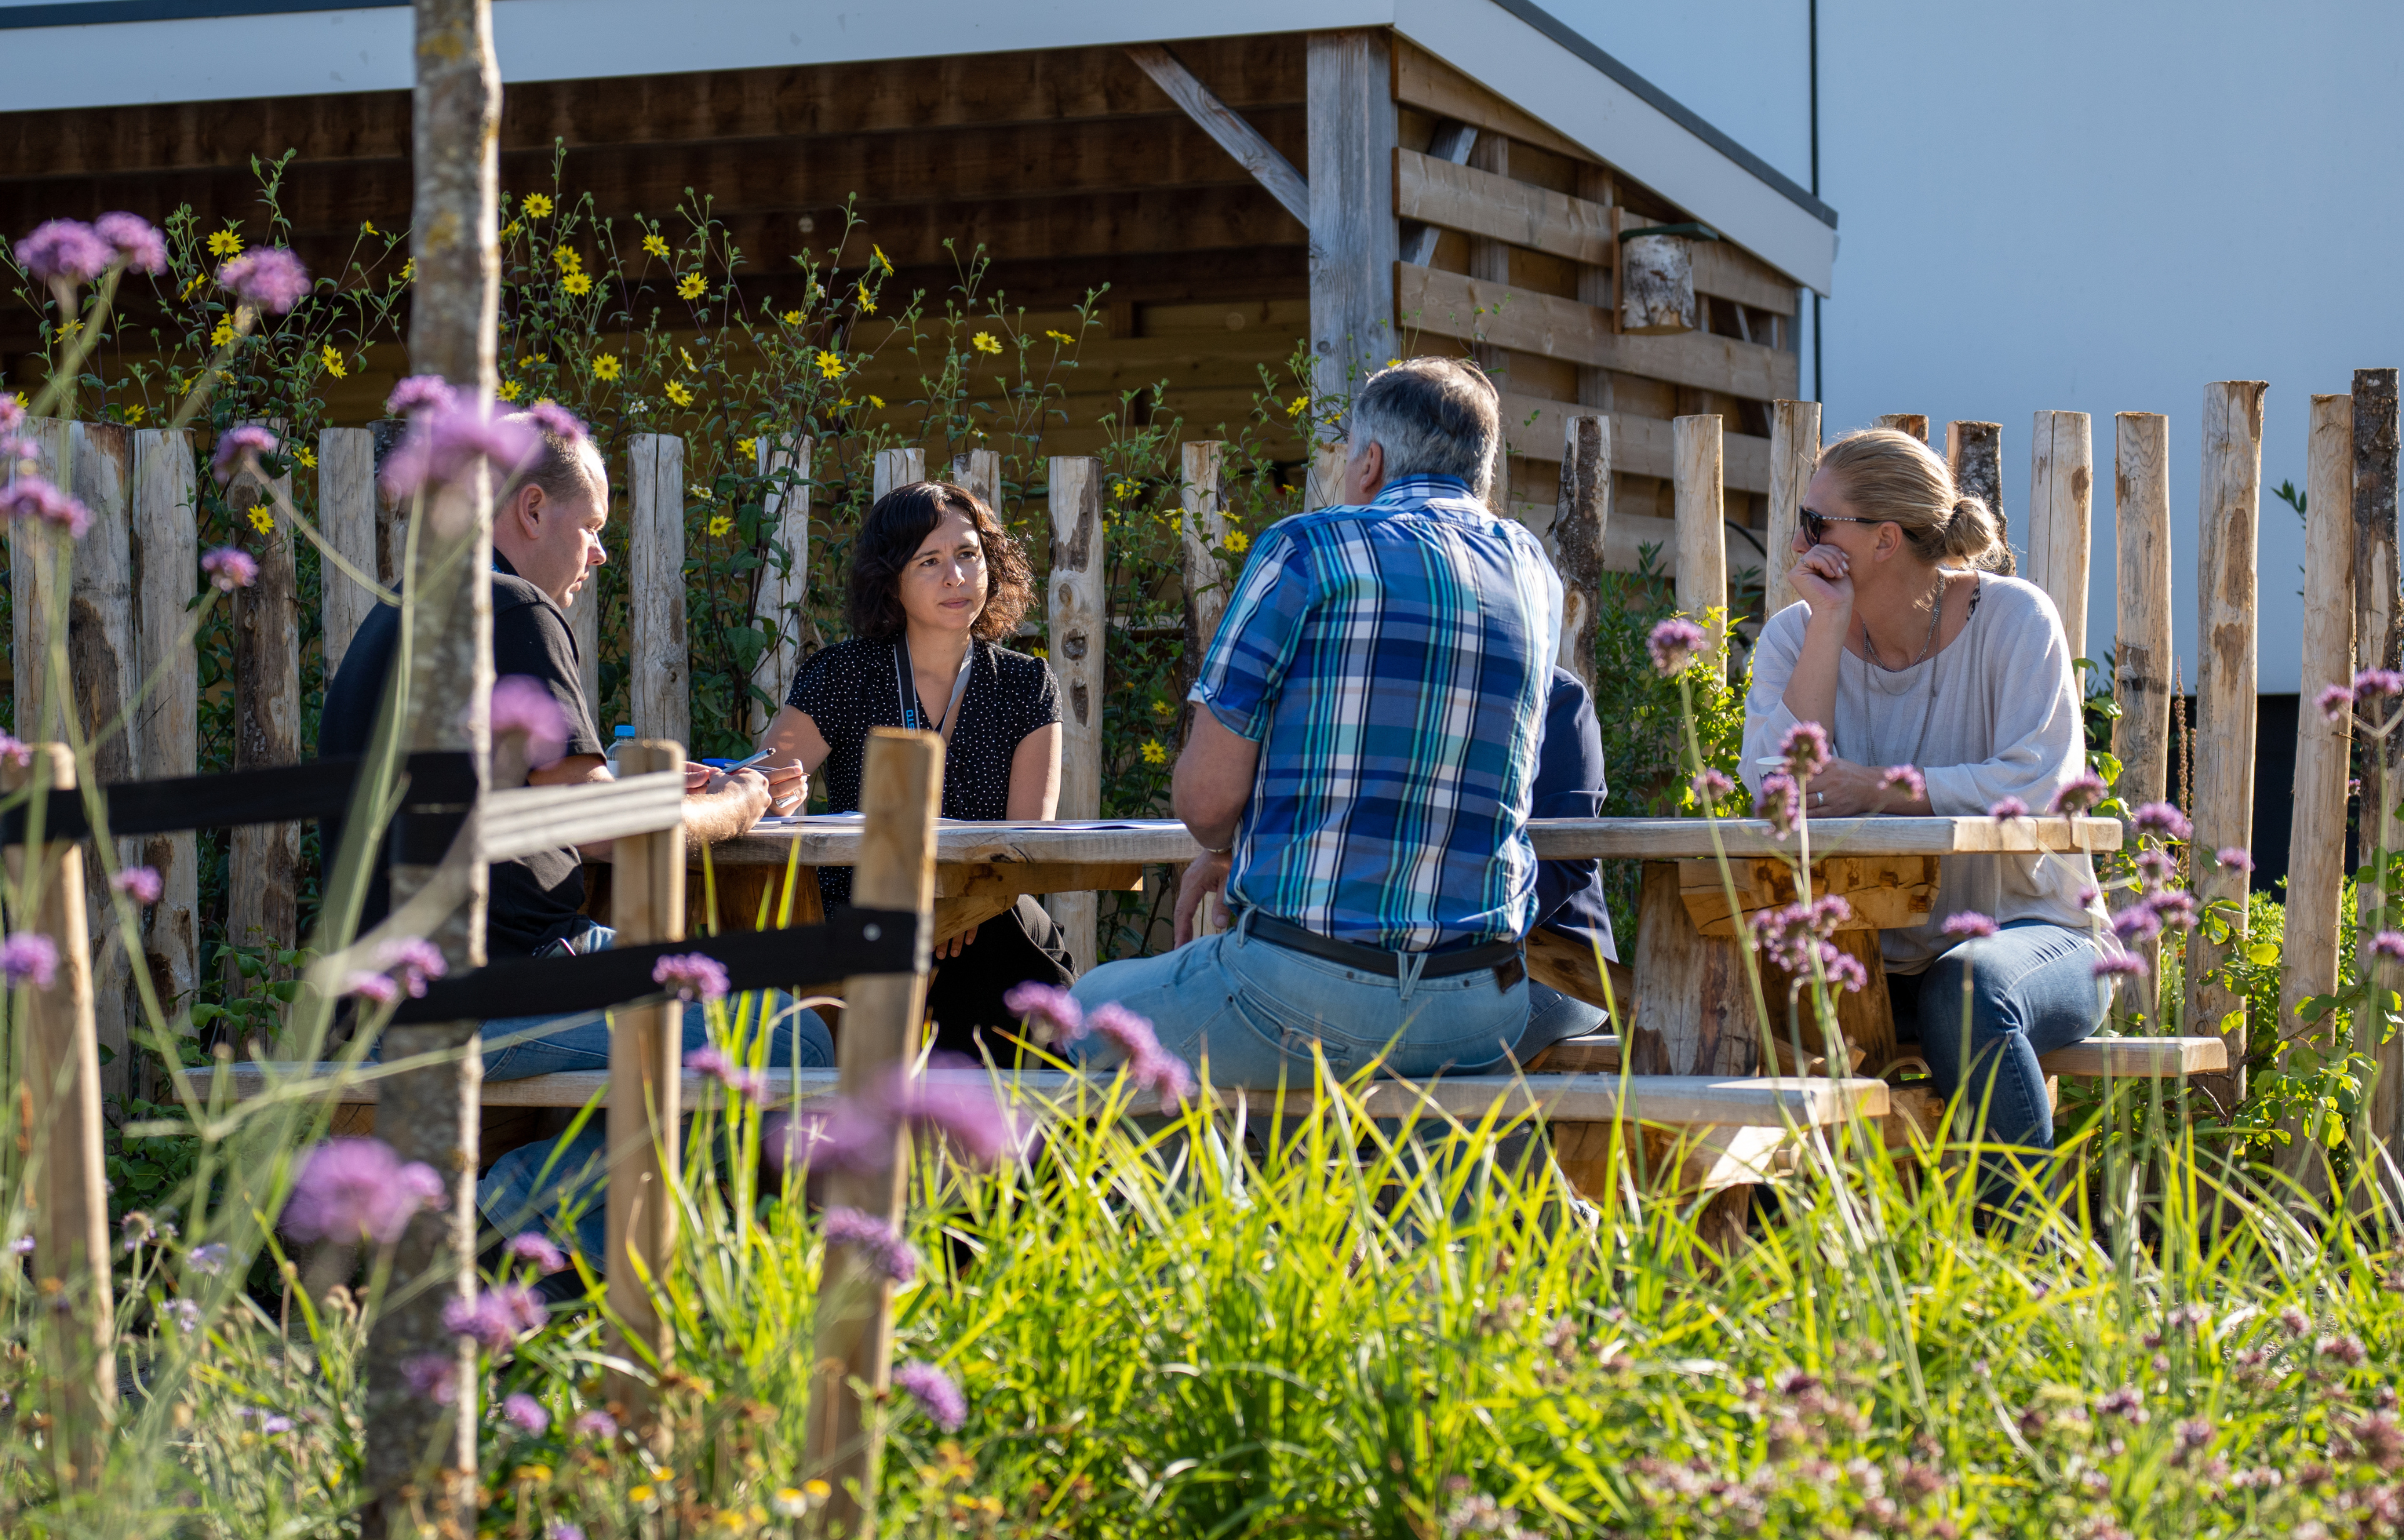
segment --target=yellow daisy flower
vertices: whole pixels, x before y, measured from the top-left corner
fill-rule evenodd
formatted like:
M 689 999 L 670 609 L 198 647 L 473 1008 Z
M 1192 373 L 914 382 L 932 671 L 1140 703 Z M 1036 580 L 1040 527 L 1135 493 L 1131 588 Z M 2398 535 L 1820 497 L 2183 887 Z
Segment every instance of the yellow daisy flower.
M 1140 748 L 1141 756 L 1146 763 L 1156 765 L 1167 763 L 1169 756 L 1165 747 L 1156 740 L 1148 740 Z
M 989 332 L 980 331 L 971 338 L 971 344 L 976 350 L 990 355 L 999 355 L 1002 350 L 1001 344 Z
M 1073 344 L 1075 339 L 1069 334 L 1055 329 L 1047 329 L 1044 335 L 1048 338 L 1063 344 Z
M 872 245 L 873 260 L 888 273 L 895 272 L 893 265 L 882 251 L 881 246 Z
M 678 297 L 688 301 L 696 300 L 702 297 L 706 287 L 706 282 L 700 273 L 692 272 L 680 280 L 678 287 Z
M 249 510 L 248 519 L 255 530 L 262 536 L 272 533 L 274 522 L 272 511 L 264 505 L 258 505 Z
M 414 268 L 413 258 L 404 260 L 398 275 L 401 282 L 407 283 L 412 280 Z
M 211 336 L 212 346 L 223 346 L 232 342 L 235 335 L 234 325 L 230 315 L 220 318 Z
M 1229 531 L 1223 542 L 1223 549 L 1232 553 L 1240 554 L 1248 549 L 1250 541 L 1248 534 L 1239 529 Z
M 1309 397 L 1306 394 L 1296 397 L 1286 408 L 1289 416 L 1297 416 L 1308 407 Z
M 873 408 L 878 410 L 883 410 L 886 404 L 880 397 L 872 394 L 867 396 L 866 399 Z
M 367 236 L 381 238 L 381 232 L 376 230 L 371 221 L 363 221 L 361 227 L 361 233 Z
M 563 245 L 553 247 L 553 261 L 562 273 L 569 273 L 581 271 L 580 255 L 572 248 Z
M 735 446 L 737 453 L 747 460 L 752 460 L 756 457 L 757 438 L 741 438 L 736 441 Z
M 621 372 L 621 362 L 615 355 L 606 353 L 595 356 L 592 361 L 593 373 L 598 379 L 606 381 L 618 379 Z
M 669 381 L 664 387 L 664 393 L 672 402 L 680 407 L 690 405 L 693 399 L 693 392 L 680 382 Z
M 547 195 L 537 193 L 527 195 L 522 202 L 522 208 L 526 217 L 537 218 L 548 217 L 554 210 L 552 199 Z
M 342 353 L 329 343 L 323 345 L 320 354 L 321 363 L 327 374 L 335 379 L 346 378 L 347 368 Z
M 519 398 L 523 390 L 522 383 L 515 381 L 507 381 L 498 386 L 497 393 L 503 400 L 514 403 Z
M 509 240 L 520 233 L 522 227 L 519 221 L 513 220 L 497 231 L 497 239 L 504 241 Z
M 231 230 L 221 230 L 211 234 L 207 240 L 207 248 L 213 257 L 231 257 L 239 254 L 245 248 L 240 235 Z
M 791 310 L 785 312 L 782 318 L 787 325 L 800 326 L 804 319 L 804 313 L 799 310 Z
M 317 457 L 313 450 L 303 448 L 294 451 L 294 457 L 299 464 L 307 469 L 317 469 Z
M 592 278 L 581 272 L 567 274 L 562 281 L 565 291 L 573 297 L 580 297 L 588 293 L 592 287 Z
M 857 288 L 857 301 L 859 309 L 865 314 L 874 314 L 877 308 L 874 301 L 865 284 L 861 283 Z
M 706 534 L 713 539 L 724 538 L 733 529 L 734 520 L 730 515 L 720 514 L 709 521 L 706 526 Z
M 670 249 L 664 238 L 656 232 L 644 235 L 641 245 L 644 251 L 655 257 L 664 259 L 670 256 Z
M 137 425 L 143 421 L 146 415 L 146 407 L 136 404 L 126 408 L 124 413 L 125 420 L 130 424 Z
M 831 379 L 840 376 L 845 371 L 844 363 L 840 356 L 831 351 L 821 350 L 816 356 L 815 361 L 821 371 L 823 377 Z

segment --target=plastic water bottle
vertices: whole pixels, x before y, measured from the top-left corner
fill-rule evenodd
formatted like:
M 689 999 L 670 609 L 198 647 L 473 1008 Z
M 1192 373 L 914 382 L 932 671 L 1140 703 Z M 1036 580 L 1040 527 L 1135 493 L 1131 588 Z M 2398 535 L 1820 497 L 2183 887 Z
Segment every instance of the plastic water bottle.
M 633 724 L 618 724 L 614 729 L 611 746 L 605 755 L 605 764 L 612 778 L 620 778 L 622 774 L 619 765 L 619 748 L 635 739 L 636 735 Z

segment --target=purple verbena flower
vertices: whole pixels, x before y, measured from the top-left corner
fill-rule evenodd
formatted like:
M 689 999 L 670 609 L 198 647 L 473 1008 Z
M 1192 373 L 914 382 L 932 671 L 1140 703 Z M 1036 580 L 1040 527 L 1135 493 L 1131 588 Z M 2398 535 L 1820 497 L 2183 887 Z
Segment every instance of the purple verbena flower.
M 11 987 L 31 984 L 35 988 L 47 991 L 54 985 L 59 962 L 59 953 L 55 943 L 46 934 L 31 931 L 20 931 L 8 935 L 0 945 L 0 977 Z
M 33 755 L 32 747 L 4 732 L 0 732 L 0 761 L 5 761 L 21 768 L 30 764 Z
M 2124 943 L 2148 939 L 2158 934 L 2161 928 L 2161 917 L 2151 903 L 2140 902 L 2113 915 L 2111 922 L 2114 934 Z
M 163 234 L 147 220 L 130 213 L 113 212 L 102 215 L 93 224 L 94 234 L 109 244 L 129 271 L 156 275 L 167 271 L 168 254 Z
M 1901 791 L 1908 800 L 1916 801 L 1926 796 L 1925 777 L 1920 770 L 1910 764 L 1898 764 L 1887 768 L 1880 777 L 1879 784 L 1881 791 Z
M 146 865 L 135 865 L 125 868 L 110 879 L 110 887 L 116 891 L 132 897 L 138 904 L 147 905 L 156 903 L 163 893 L 163 878 L 155 868 Z
M 2317 705 L 2327 720 L 2332 722 L 2341 721 L 2349 716 L 2355 698 L 2354 690 L 2348 685 L 2333 684 L 2322 690 L 2317 698 Z
M 437 375 L 415 375 L 400 380 L 387 398 L 385 405 L 388 415 L 406 416 L 420 411 L 448 411 L 456 405 L 456 391 L 445 381 Z
M 539 768 L 556 763 L 564 752 L 569 731 L 566 715 L 551 690 L 538 679 L 513 674 L 496 680 L 490 698 L 490 728 L 496 740 L 516 733 L 525 736 L 524 754 L 527 765 Z
M 714 1044 L 706 1044 L 686 1053 L 682 1061 L 684 1069 L 691 1072 L 722 1078 L 732 1067 L 731 1061 L 722 1050 Z
M 1799 790 L 1796 782 L 1782 772 L 1772 772 L 1763 777 L 1755 803 L 1755 811 L 1770 823 L 1776 837 L 1782 839 L 1792 835 L 1804 816 Z
M 2149 846 L 2140 849 L 2132 861 L 2143 882 L 2146 887 L 2158 887 L 2167 882 L 2176 874 L 2177 859 L 2163 848 Z
M 2176 889 L 2164 889 L 2151 894 L 2142 901 L 2162 925 L 2191 930 L 2200 920 L 2200 910 L 2192 893 Z
M 524 414 L 539 431 L 564 441 L 572 445 L 583 443 L 589 436 L 586 425 L 571 411 L 552 401 L 540 401 L 532 406 Z
M 87 507 L 38 475 L 20 473 L 0 489 L 0 525 L 20 522 L 39 521 L 68 529 L 72 538 L 81 539 L 90 526 L 91 516 Z
M 257 580 L 259 568 L 254 557 L 235 547 L 229 546 L 213 549 L 202 558 L 201 567 L 219 591 L 228 593 L 251 586 Z
M 1709 636 L 1702 626 L 1683 617 L 1671 617 L 1657 623 L 1648 637 L 1647 647 L 1656 671 L 1665 678 L 1682 673 L 1708 645 Z
M 2029 812 L 2027 805 L 2019 797 L 2006 795 L 1993 803 L 1988 810 L 1990 817 L 1998 820 L 2010 820 L 2027 817 Z
M 1817 775 L 1827 766 L 1834 755 L 1827 731 L 1816 721 L 1797 721 L 1782 738 L 1780 751 L 1785 761 L 1786 772 L 1799 782 Z
M 954 1080 L 941 1081 L 915 1080 L 905 1082 L 891 1099 L 890 1113 L 917 1127 L 939 1134 L 971 1159 L 984 1164 L 995 1160 L 1014 1140 L 1011 1122 L 989 1085 L 968 1085 Z
M 357 996 L 378 1005 L 390 1005 L 400 998 L 401 991 L 399 984 L 384 973 L 366 971 L 356 971 L 349 973 L 342 993 Z
M 471 1337 L 486 1350 L 496 1352 L 512 1346 L 524 1334 L 541 1328 L 548 1316 L 539 1299 L 526 1287 L 505 1285 L 481 1292 L 472 1301 L 454 1298 L 445 1303 L 441 1315 L 445 1328 L 458 1336 Z
M 1859 992 L 1866 987 L 1868 981 L 1867 971 L 1860 959 L 1828 946 L 1823 956 L 1823 973 L 1830 985 L 1851 992 Z
M 1086 1029 L 1082 1008 L 1067 989 L 1028 980 L 1012 987 L 1003 996 L 1005 1007 L 1028 1024 L 1037 1041 L 1043 1043 L 1068 1043 L 1082 1037 Z
M 515 469 L 532 455 L 539 441 L 524 421 L 494 415 L 488 403 L 455 400 L 446 406 L 429 405 L 412 414 L 409 430 L 380 473 L 380 483 L 388 497 L 406 499 L 435 485 L 454 483 L 481 461 L 490 461 L 506 471 Z
M 957 1432 L 966 1421 L 967 1407 L 964 1396 L 953 1380 L 937 1367 L 921 1360 L 911 1360 L 894 1371 L 893 1382 L 909 1393 L 944 1433 Z
M 220 485 L 226 484 L 251 456 L 276 454 L 280 447 L 279 441 L 270 429 L 255 423 L 233 427 L 219 437 L 212 457 L 213 475 Z
M 581 1527 L 568 1520 L 554 1519 L 550 1521 L 545 1533 L 545 1540 L 586 1540 L 586 1535 Z
M 2345 1333 L 2321 1337 L 2315 1341 L 2314 1351 L 2317 1355 L 2347 1367 L 2360 1367 L 2367 1362 L 2367 1351 L 2360 1339 Z
M 593 1409 L 580 1413 L 572 1426 L 580 1434 L 600 1439 L 613 1438 L 619 1431 L 618 1421 L 606 1410 Z
M 714 959 L 701 953 L 664 956 L 654 964 L 652 982 L 671 989 L 678 1000 L 688 1002 L 723 999 L 730 989 L 729 976 L 725 968 Z
M 450 1405 L 456 1399 L 455 1361 L 444 1354 L 424 1354 L 411 1359 L 404 1365 L 404 1377 L 413 1395 L 437 1405 Z
M 2384 669 L 2369 669 L 2358 672 L 2353 682 L 2353 689 L 2357 700 L 2373 695 L 2392 695 L 2404 694 L 2404 673 Z
M 0 435 L 12 433 L 21 427 L 26 418 L 25 409 L 19 403 L 13 393 L 0 391 Z
M 180 1297 L 167 1300 L 161 1305 L 161 1313 L 182 1332 L 188 1335 L 198 1330 L 203 1314 L 198 1301 Z
M 191 1269 L 205 1276 L 214 1276 L 222 1271 L 229 1254 L 229 1247 L 223 1242 L 211 1242 L 194 1248 L 189 1253 L 187 1260 Z
M 526 1434 L 539 1436 L 549 1429 L 552 1420 L 550 1412 L 532 1395 L 521 1391 L 505 1396 L 501 1404 L 501 1411 L 507 1421 Z
M 273 1436 L 291 1431 L 294 1425 L 293 1420 L 287 1416 L 280 1414 L 272 1414 L 262 1417 L 259 1427 L 262 1435 Z
M 1999 928 L 1996 921 L 1989 916 L 1973 911 L 1962 911 L 1948 917 L 1941 926 L 1941 932 L 1947 936 L 1964 940 L 1985 938 L 1997 934 Z
M 2143 977 L 2147 972 L 2146 965 L 2141 957 L 2131 953 L 2123 952 L 2101 956 L 2092 965 L 2092 974 L 2099 979 L 2117 977 Z
M 448 1195 L 440 1178 L 424 1163 L 402 1163 L 390 1145 L 370 1137 L 328 1140 L 310 1152 L 296 1177 L 281 1220 L 284 1230 L 298 1240 L 390 1243 L 398 1239 L 413 1213 L 440 1205 Z
M 2143 1424 L 2149 1417 L 2144 1407 L 2142 1393 L 2134 1385 L 2125 1385 L 2119 1389 L 2108 1393 L 2097 1402 L 2096 1410 L 2099 1416 L 2125 1419 L 2134 1424 Z
M 385 942 L 379 949 L 378 959 L 384 970 L 396 974 L 400 985 L 412 999 L 425 997 L 428 981 L 445 976 L 447 963 L 436 945 L 422 938 L 409 937 Z
M 2131 825 L 2140 834 L 2152 834 L 2167 840 L 2185 841 L 2192 836 L 2192 825 L 2174 805 L 2167 802 L 2158 802 L 2138 806 L 2131 815 Z
M 2404 961 L 2404 932 L 2389 930 L 2377 932 L 2369 944 L 2369 952 L 2375 957 L 2381 957 L 2395 960 Z
M 568 1258 L 559 1247 L 545 1236 L 534 1231 L 525 1231 L 513 1237 L 504 1245 L 504 1254 L 509 1257 L 531 1262 L 540 1273 L 550 1274 L 560 1272 L 568 1267 Z
M 897 1283 L 907 1283 L 915 1278 L 921 1261 L 916 1253 L 893 1227 L 866 1213 L 846 1207 L 835 1206 L 828 1208 L 821 1221 L 821 1236 L 826 1244 L 849 1246 L 874 1272 Z
M 2050 810 L 2057 815 L 2075 816 L 2084 813 L 2101 803 L 2109 791 L 2101 777 L 2090 772 L 2084 772 L 2066 780 L 2057 791 L 2050 805 Z
M 2249 874 L 2256 870 L 2255 861 L 2244 847 L 2232 846 L 2221 848 L 2216 854 L 2215 859 L 2218 865 L 2225 869 Z
M 281 315 L 292 310 L 308 293 L 311 282 L 304 267 L 291 251 L 278 247 L 264 247 L 235 258 L 222 266 L 216 276 L 219 286 L 235 294 L 242 301 L 264 313 Z
M 1090 1029 L 1117 1047 L 1125 1061 L 1130 1080 L 1140 1088 L 1155 1092 L 1165 1114 L 1197 1087 L 1187 1063 L 1160 1046 L 1151 1022 L 1113 1001 L 1098 1006 L 1086 1019 Z
M 70 219 L 52 219 L 38 226 L 16 245 L 16 255 L 29 273 L 45 284 L 80 285 L 90 283 L 106 272 L 116 259 L 111 245 L 91 226 Z
M 1735 785 L 1731 778 L 1715 768 L 1706 767 L 1698 772 L 1689 784 L 1698 802 L 1708 807 L 1713 806 L 1733 795 Z

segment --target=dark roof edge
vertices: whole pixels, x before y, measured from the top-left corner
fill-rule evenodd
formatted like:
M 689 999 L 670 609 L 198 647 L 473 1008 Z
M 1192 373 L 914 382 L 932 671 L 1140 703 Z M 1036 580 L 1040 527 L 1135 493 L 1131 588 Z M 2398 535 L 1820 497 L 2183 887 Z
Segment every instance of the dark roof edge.
M 1491 0 L 1498 6 L 1593 66 L 1833 230 L 1838 223 L 1837 211 L 1585 36 L 1530 0 Z
M 0 7 L 0 31 L 82 25 L 213 19 L 406 7 L 412 0 L 62 0 L 56 3 Z

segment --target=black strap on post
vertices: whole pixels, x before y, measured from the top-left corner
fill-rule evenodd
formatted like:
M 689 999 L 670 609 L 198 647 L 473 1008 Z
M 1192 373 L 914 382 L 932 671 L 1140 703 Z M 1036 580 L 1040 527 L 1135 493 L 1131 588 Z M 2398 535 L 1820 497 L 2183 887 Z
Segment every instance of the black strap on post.
M 298 764 L 190 777 L 108 784 L 103 788 L 112 836 L 121 837 L 223 827 L 336 819 L 347 816 L 361 760 L 348 756 Z M 474 805 L 478 792 L 470 756 L 457 751 L 426 751 L 409 754 L 402 768 L 407 777 L 402 808 L 455 809 Z M 46 799 L 43 839 L 63 842 L 86 839 L 91 831 L 81 791 L 52 792 L 44 787 L 34 793 Z M 0 815 L 0 845 L 23 844 L 31 798 Z M 448 811 L 427 815 L 454 833 L 465 814 Z M 426 863 L 440 860 L 448 837 Z
M 389 1023 L 394 1026 L 564 1015 L 626 1005 L 668 993 L 651 975 L 663 957 L 701 954 L 726 968 L 732 991 L 807 987 L 858 975 L 915 973 L 926 967 L 929 937 L 922 936 L 915 912 L 840 907 L 821 925 L 626 947 L 568 957 L 506 959 L 458 976 L 430 982 L 424 996 L 400 1001 Z

